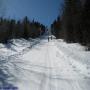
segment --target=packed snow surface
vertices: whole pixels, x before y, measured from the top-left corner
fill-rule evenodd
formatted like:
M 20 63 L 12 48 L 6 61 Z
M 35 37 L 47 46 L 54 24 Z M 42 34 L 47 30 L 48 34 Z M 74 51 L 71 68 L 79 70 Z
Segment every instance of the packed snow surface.
M 90 90 L 90 53 L 89 51 L 85 51 L 85 48 L 82 46 L 76 43 L 72 44 L 68 44 L 66 43 L 62 40 L 56 40 L 54 39 L 49 42 L 48 43 L 47 37 L 43 37 L 40 41 L 40 39 L 31 40 L 33 39 L 26 40 L 22 39 L 11 40 L 11 42 L 7 45 L 0 44 L 0 59 L 1 57 L 0 64 L 0 85 L 8 84 L 12 84 L 14 86 L 18 87 L 18 90 Z

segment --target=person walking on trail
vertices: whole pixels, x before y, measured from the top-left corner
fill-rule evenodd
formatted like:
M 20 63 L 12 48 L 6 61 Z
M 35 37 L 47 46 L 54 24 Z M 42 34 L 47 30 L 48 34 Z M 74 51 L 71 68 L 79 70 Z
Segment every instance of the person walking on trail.
M 52 34 L 51 36 L 51 41 L 52 39 Z
M 49 36 L 48 38 L 48 43 L 49 41 Z

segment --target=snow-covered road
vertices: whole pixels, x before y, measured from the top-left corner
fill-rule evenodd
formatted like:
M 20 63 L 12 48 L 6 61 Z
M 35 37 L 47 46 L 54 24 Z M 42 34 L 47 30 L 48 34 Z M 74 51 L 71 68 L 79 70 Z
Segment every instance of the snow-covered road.
M 60 47 L 58 48 L 56 44 L 56 40 L 53 40 L 49 42 L 45 39 L 44 40 L 40 40 L 42 41 L 38 44 L 36 46 L 26 53 L 25 53 L 22 55 L 18 56 L 17 60 L 18 60 L 21 62 L 17 64 L 17 70 L 13 72 L 17 80 L 13 81 L 13 84 L 19 88 L 19 90 L 90 90 L 90 80 L 89 76 L 87 76 L 80 72 L 79 68 L 77 68 L 73 65 L 73 61 L 76 60 L 72 57 L 70 57 L 62 50 L 63 48 L 60 49 Z M 83 68 L 82 69 L 85 71 Z

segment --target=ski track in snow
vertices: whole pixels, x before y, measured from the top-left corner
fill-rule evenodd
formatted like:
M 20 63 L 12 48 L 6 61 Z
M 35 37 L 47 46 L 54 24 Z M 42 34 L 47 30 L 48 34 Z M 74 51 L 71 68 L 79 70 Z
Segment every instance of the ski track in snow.
M 90 75 L 86 76 L 87 75 L 82 73 L 81 74 L 80 69 L 73 65 L 73 61 L 75 61 L 76 60 L 72 57 L 68 56 L 65 52 L 62 47 L 60 47 L 58 48 L 55 41 L 57 40 L 53 40 L 49 42 L 48 43 L 47 39 L 43 39 L 45 40 L 41 40 L 41 42 L 32 48 L 33 49 L 28 48 L 23 52 L 14 56 L 8 57 L 13 60 L 14 60 L 13 63 L 14 67 L 13 65 L 10 69 L 9 67 L 11 74 L 16 78 L 9 82 L 11 83 L 18 87 L 19 90 L 90 90 Z M 15 61 L 17 62 L 15 65 Z

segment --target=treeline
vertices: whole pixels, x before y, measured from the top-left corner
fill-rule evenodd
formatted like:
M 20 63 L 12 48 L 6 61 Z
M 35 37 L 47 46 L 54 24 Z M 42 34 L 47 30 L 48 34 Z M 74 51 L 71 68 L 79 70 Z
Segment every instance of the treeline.
M 52 32 L 57 38 L 61 38 L 68 42 L 72 42 L 75 43 L 77 42 L 83 45 L 90 47 L 90 0 L 64 0 L 64 4 L 63 11 L 62 15 L 57 18 L 57 20 L 55 20 L 51 26 Z
M 34 20 L 30 21 L 27 16 L 25 17 L 24 18 L 24 19 L 16 21 L 15 19 L 5 19 L 1 17 L 0 20 L 0 43 L 7 43 L 10 39 L 23 38 L 27 39 L 30 38 L 35 38 L 40 36 L 44 34 L 45 30 L 45 26 L 44 25 L 39 23 L 40 22 L 35 22 Z

